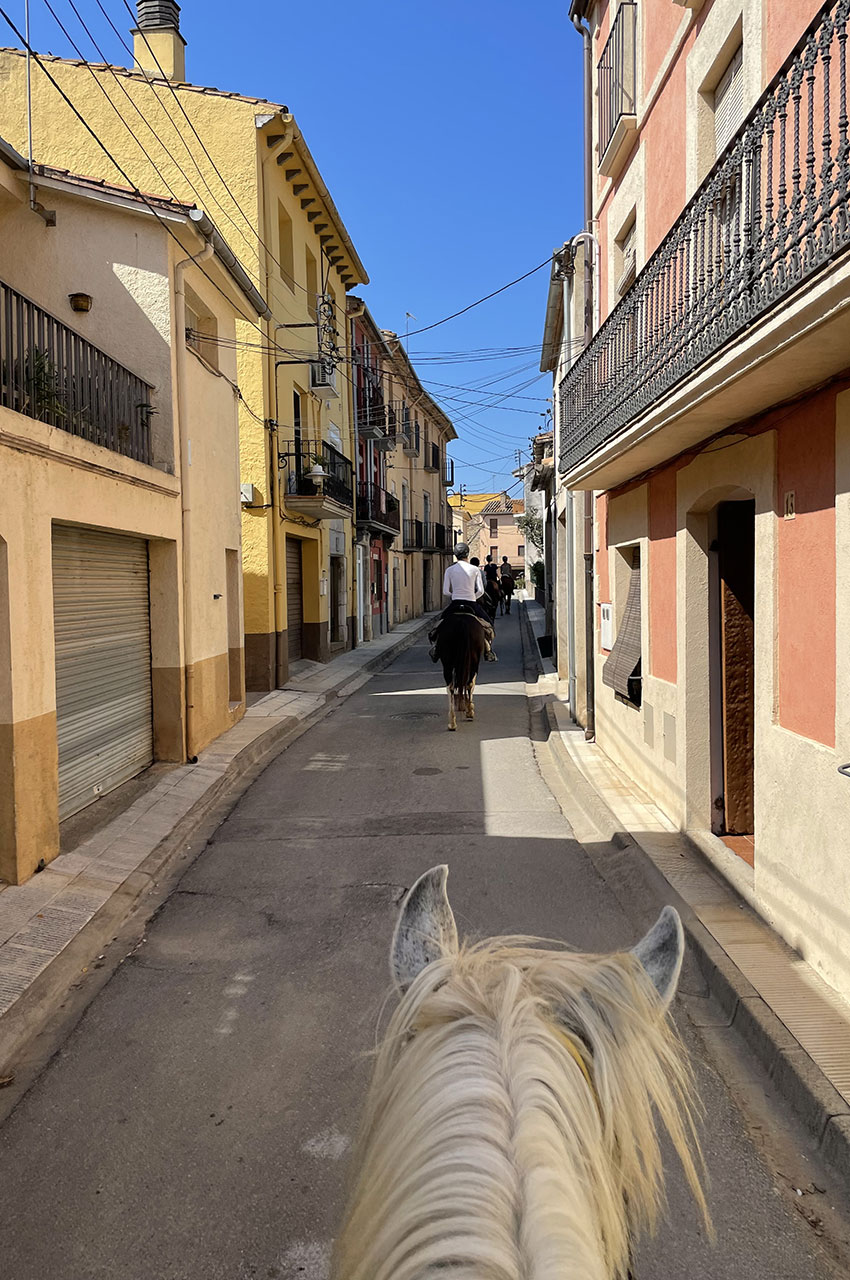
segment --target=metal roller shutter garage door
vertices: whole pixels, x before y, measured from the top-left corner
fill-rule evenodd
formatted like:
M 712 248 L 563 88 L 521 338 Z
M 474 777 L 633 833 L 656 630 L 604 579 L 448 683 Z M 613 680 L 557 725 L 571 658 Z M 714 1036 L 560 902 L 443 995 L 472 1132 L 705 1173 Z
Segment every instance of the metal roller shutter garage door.
M 60 820 L 68 817 L 146 768 L 153 758 L 149 584 L 147 543 L 144 539 L 56 525 L 53 532 L 53 573 Z
M 289 662 L 300 660 L 302 656 L 303 603 L 302 598 L 302 553 L 301 540 L 287 537 L 286 542 L 287 624 Z

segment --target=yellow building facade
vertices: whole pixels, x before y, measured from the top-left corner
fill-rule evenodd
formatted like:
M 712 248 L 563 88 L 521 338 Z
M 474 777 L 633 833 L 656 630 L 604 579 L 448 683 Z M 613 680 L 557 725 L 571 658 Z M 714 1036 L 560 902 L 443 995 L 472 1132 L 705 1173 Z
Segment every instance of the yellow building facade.
M 184 83 L 184 43 L 177 26 L 177 5 L 167 0 L 156 7 L 156 21 L 134 31 L 136 70 L 45 57 L 32 69 L 34 155 L 50 163 L 197 204 L 207 212 L 267 305 L 268 319 L 259 320 L 245 307 L 228 350 L 234 352 L 240 400 L 240 456 L 246 674 L 248 690 L 265 690 L 285 684 L 292 663 L 304 657 L 323 661 L 354 642 L 352 423 L 347 367 L 344 362 L 346 290 L 369 280 L 293 115 L 281 104 Z M 0 100 L 0 130 L 16 148 L 24 147 L 27 135 L 24 53 L 0 51 L 4 92 Z M 223 347 L 209 313 L 189 316 L 208 351 Z M 97 142 L 75 113 L 87 120 Z
M 191 758 L 241 717 L 245 708 L 239 496 L 239 453 L 235 339 L 237 314 L 262 313 L 262 298 L 235 266 L 232 253 L 198 211 L 167 201 L 153 201 L 155 212 L 130 191 L 53 170 L 38 170 L 38 210 L 31 207 L 26 163 L 0 142 L 0 470 L 4 479 L 0 515 L 0 879 L 20 883 L 58 853 L 60 823 L 159 760 L 181 762 Z M 207 350 L 185 331 L 191 309 L 205 314 L 231 344 Z

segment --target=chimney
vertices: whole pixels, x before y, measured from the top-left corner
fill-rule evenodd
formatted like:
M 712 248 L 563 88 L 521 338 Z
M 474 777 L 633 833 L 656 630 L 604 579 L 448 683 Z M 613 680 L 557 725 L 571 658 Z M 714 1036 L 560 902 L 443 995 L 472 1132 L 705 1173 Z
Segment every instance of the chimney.
M 160 77 L 163 73 L 167 79 L 178 82 L 185 82 L 185 42 L 179 31 L 179 7 L 175 0 L 138 0 L 137 7 L 138 28 L 133 29 L 135 68 L 153 77 Z

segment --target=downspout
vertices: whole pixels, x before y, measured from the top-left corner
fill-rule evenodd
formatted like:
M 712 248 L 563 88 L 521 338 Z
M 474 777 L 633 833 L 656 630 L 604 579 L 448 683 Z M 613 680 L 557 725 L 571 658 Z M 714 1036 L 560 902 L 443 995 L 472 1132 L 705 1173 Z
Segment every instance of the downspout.
M 185 715 L 184 754 L 189 762 L 195 762 L 194 746 L 195 708 L 194 630 L 192 612 L 192 593 L 189 588 L 191 572 L 191 442 L 189 438 L 186 401 L 187 356 L 185 339 L 186 313 L 184 272 L 188 265 L 207 261 L 214 253 L 214 246 L 210 238 L 199 253 L 178 261 L 174 268 L 176 324 L 177 409 L 180 455 L 180 471 L 182 514 L 182 553 L 184 658 L 185 664 Z
M 595 663 L 593 519 L 593 490 L 586 490 L 584 500 L 585 624 L 586 664 L 586 713 L 585 736 L 589 741 L 595 738 Z M 584 199 L 585 235 L 592 241 L 593 204 L 592 199 L 592 48 L 590 28 L 575 13 L 571 15 L 572 24 L 582 37 L 584 46 Z M 591 304 L 593 293 L 591 246 L 586 242 L 584 269 L 585 287 L 584 310 L 584 328 L 585 346 L 589 345 L 593 329 L 593 315 Z

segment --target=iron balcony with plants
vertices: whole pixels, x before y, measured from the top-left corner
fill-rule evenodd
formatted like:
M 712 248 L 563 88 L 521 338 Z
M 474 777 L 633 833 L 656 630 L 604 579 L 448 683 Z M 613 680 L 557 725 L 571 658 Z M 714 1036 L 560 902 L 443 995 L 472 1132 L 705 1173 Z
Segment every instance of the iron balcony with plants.
M 151 386 L 23 295 L 0 280 L 0 405 L 148 465 L 152 462 L 150 416 L 153 411 Z

